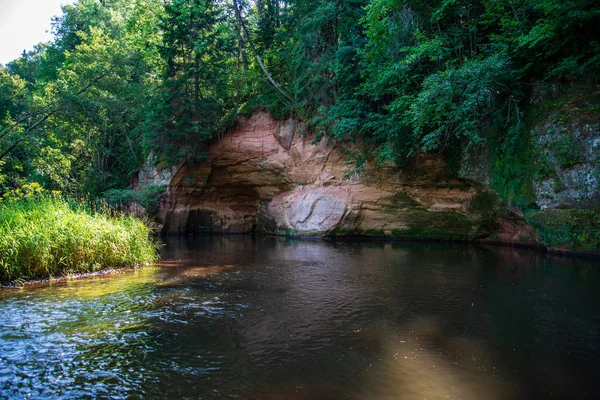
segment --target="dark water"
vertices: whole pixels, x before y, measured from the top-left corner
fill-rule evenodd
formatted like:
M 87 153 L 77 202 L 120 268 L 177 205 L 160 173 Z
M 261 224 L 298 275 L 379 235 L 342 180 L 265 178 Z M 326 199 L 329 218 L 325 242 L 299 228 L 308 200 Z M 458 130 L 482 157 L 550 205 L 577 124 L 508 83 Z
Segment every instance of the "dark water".
M 600 398 L 600 263 L 549 257 L 538 252 L 500 247 L 485 248 L 462 245 L 367 242 L 320 242 L 238 236 L 169 240 L 163 252 L 163 264 L 116 276 L 79 280 L 16 290 L 0 289 L 0 398 L 143 398 L 334 399 L 491 399 Z

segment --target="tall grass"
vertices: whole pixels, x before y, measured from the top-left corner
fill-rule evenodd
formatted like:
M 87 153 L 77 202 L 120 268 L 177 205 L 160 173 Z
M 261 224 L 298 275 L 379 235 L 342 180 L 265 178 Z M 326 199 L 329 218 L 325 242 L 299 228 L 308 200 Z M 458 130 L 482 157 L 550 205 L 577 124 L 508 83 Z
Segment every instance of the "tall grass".
M 10 282 L 58 276 L 73 273 L 93 272 L 104 268 L 140 265 L 155 260 L 157 256 L 157 246 L 151 235 L 151 229 L 137 218 L 118 215 L 112 215 L 106 210 L 93 210 L 88 207 L 56 197 L 42 197 L 35 199 L 25 199 L 0 202 L 0 282 Z

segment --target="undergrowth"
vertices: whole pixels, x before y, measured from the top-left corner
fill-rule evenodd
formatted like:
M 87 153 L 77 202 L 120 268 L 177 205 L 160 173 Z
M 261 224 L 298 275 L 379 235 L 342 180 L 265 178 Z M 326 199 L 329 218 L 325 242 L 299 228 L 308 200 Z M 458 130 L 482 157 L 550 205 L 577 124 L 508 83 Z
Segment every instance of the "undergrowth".
M 151 229 L 144 223 L 136 218 L 112 213 L 107 209 L 91 208 L 82 203 L 64 199 L 57 195 L 49 196 L 41 194 L 25 198 L 5 199 L 0 203 L 0 282 L 21 282 L 26 280 L 52 277 L 75 273 L 87 273 L 110 267 L 136 266 L 150 262 L 157 258 L 157 245 L 151 235 Z
M 563 210 L 557 209 L 555 210 L 533 211 L 525 212 L 525 216 L 529 223 L 536 228 L 541 243 L 549 247 L 568 247 L 579 250 L 600 250 L 600 214 L 595 210 L 576 210 L 570 209 Z

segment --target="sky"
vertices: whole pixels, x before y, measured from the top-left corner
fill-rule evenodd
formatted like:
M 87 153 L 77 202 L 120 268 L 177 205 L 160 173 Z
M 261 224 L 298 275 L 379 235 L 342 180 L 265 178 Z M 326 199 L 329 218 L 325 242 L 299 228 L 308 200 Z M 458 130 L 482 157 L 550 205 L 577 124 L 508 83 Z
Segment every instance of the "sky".
M 74 0 L 0 0 L 0 64 L 5 64 L 19 57 L 23 50 L 32 50 L 35 45 L 41 42 L 45 42 L 52 39 L 51 28 L 51 18 L 62 13 L 60 8 L 61 4 L 71 4 L 75 2 Z

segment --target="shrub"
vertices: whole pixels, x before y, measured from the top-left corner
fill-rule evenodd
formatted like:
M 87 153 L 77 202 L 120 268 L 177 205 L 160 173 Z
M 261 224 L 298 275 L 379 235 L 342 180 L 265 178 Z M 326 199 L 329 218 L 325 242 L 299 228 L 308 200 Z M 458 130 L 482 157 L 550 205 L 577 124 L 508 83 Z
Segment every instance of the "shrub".
M 140 190 L 124 189 L 114 189 L 106 191 L 102 195 L 103 200 L 111 206 L 118 209 L 122 209 L 124 206 L 136 203 L 140 205 L 146 209 L 146 215 L 153 215 L 158 211 L 160 195 L 164 193 L 166 189 L 166 185 L 149 185 Z
M 45 196 L 37 194 L 34 198 L 21 198 L 11 199 L 8 195 L 0 204 L 0 282 L 16 282 L 31 279 L 45 278 L 73 273 L 93 272 L 108 267 L 136 266 L 150 262 L 157 258 L 157 245 L 151 236 L 151 229 L 137 218 L 120 215 L 111 215 L 108 210 L 102 211 L 92 211 L 80 204 L 63 199 L 58 196 Z

